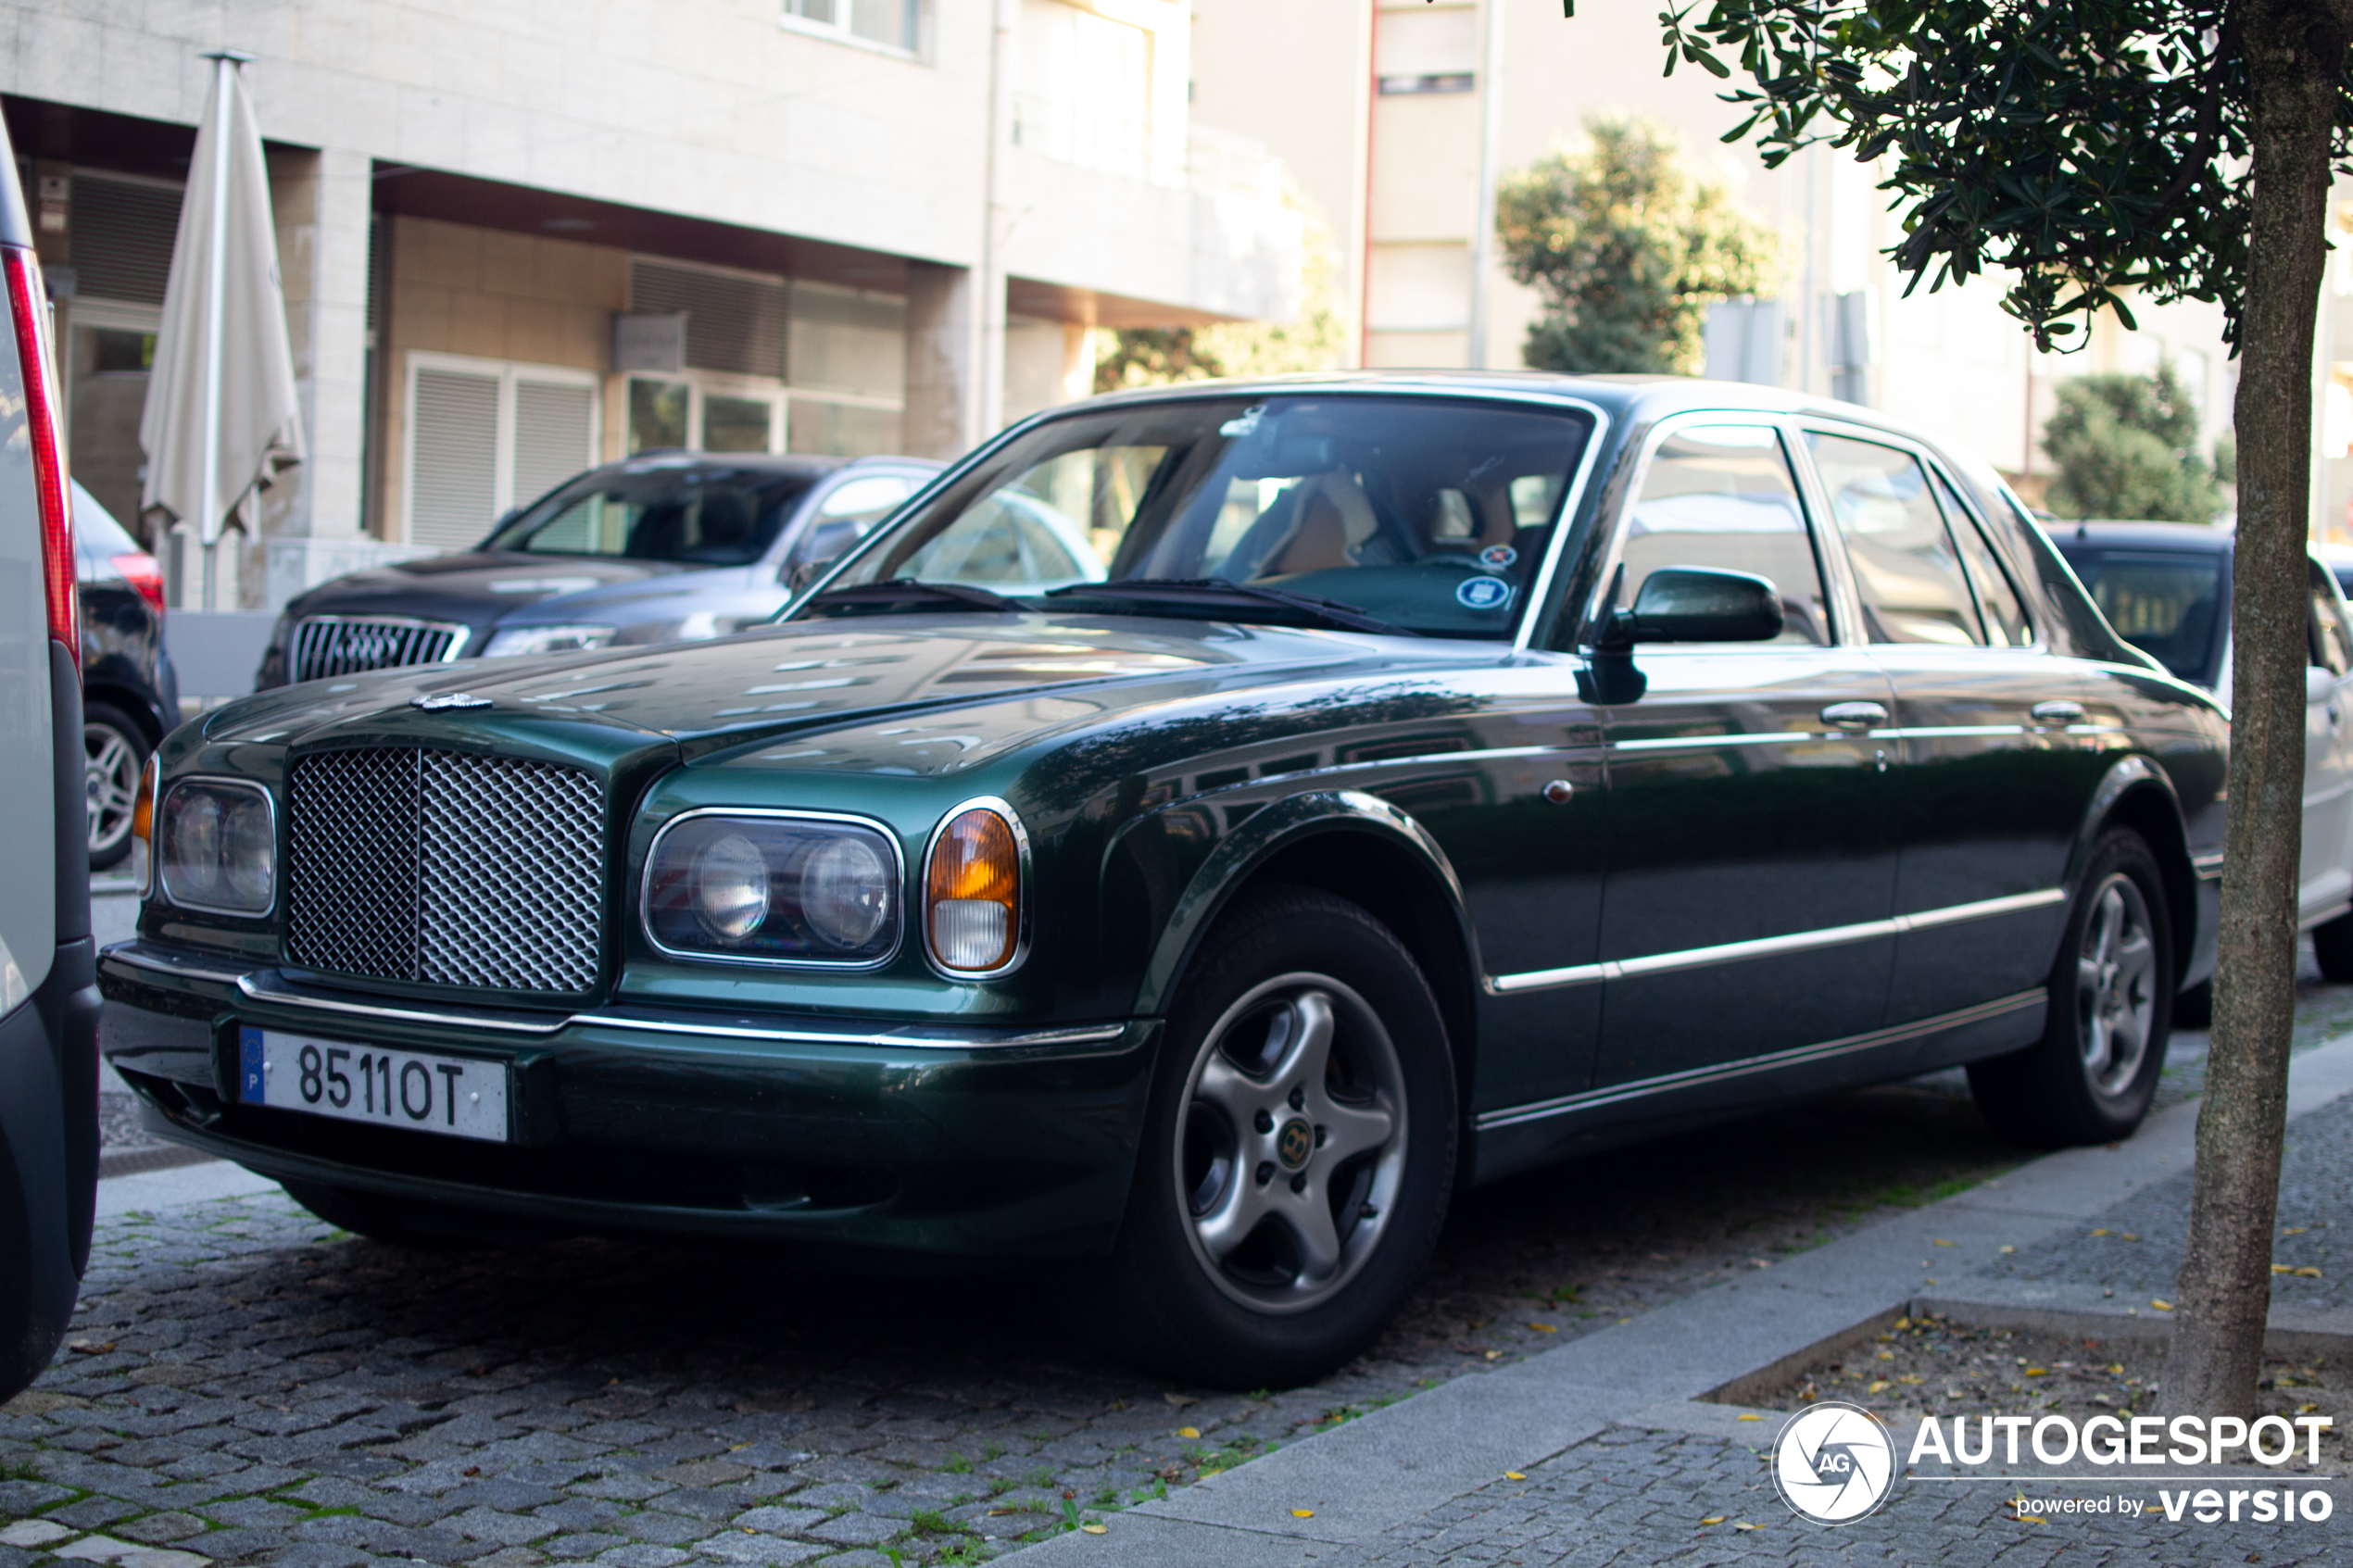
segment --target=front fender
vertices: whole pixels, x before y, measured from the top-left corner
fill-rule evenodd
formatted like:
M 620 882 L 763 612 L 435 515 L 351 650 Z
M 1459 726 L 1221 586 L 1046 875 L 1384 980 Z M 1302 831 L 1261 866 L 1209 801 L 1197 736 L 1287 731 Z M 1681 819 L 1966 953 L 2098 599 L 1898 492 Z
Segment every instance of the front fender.
M 1136 1004 L 1139 1016 L 1159 1016 L 1199 944 L 1232 897 L 1275 857 L 1315 834 L 1338 832 L 1358 833 L 1379 839 L 1416 861 L 1441 888 L 1473 974 L 1479 972 L 1476 935 L 1467 916 L 1460 881 L 1441 846 L 1413 816 L 1374 795 L 1353 790 L 1316 790 L 1286 797 L 1260 808 L 1213 842 L 1194 865 L 1151 941 Z M 1164 854 L 1176 845 L 1197 839 L 1199 815 L 1217 809 L 1197 800 L 1138 821 L 1114 845 L 1114 853 L 1136 851 L 1139 837 L 1162 836 L 1166 842 L 1154 847 Z

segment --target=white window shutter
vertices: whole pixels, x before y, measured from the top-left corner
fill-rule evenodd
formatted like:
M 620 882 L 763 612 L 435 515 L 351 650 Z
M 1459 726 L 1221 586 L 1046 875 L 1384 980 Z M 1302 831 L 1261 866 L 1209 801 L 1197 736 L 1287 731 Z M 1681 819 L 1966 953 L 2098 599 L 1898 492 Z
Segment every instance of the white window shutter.
M 515 381 L 514 447 L 512 460 L 512 506 L 526 507 L 594 463 L 595 391 L 585 384 L 537 381 L 518 374 Z
M 450 549 L 472 547 L 487 534 L 497 515 L 497 446 L 500 382 L 497 376 L 419 368 L 412 377 L 412 404 L 409 413 L 410 439 L 409 542 Z

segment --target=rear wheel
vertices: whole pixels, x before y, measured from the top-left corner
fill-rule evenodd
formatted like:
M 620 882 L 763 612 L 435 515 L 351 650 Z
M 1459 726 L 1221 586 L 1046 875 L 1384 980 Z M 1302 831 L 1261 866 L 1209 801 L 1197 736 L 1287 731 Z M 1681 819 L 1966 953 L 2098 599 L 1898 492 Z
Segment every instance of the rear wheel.
M 1455 1085 L 1442 1022 L 1417 964 L 1393 935 L 1358 906 L 1320 892 L 1282 887 L 1247 896 L 1205 941 L 1171 1009 L 1126 1221 L 1112 1265 L 1108 1323 L 1123 1353 L 1187 1381 L 1232 1386 L 1286 1386 L 1313 1379 L 1364 1350 L 1403 1302 L 1435 1241 L 1451 1191 L 1455 1148 Z
M 102 701 L 86 704 L 83 720 L 85 760 L 86 820 L 90 865 L 94 871 L 110 869 L 130 853 L 132 812 L 142 771 L 150 749 L 139 726 L 123 711 Z
M 2163 1062 L 2176 990 L 2171 933 L 2159 869 L 2145 840 L 2128 829 L 2113 829 L 2097 841 L 2083 877 L 2048 986 L 2047 1022 L 2042 1040 L 2020 1052 L 1970 1064 L 1969 1073 L 1975 1100 L 1995 1131 L 2018 1141 L 2045 1146 L 2114 1141 L 2132 1133 L 2146 1114 Z

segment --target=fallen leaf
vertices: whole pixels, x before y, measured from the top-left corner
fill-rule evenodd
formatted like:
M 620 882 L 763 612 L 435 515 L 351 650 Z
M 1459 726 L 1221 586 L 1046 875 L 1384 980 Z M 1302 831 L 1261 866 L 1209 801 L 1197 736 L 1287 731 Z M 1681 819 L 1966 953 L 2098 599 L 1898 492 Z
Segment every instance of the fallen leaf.
M 461 1471 L 463 1474 L 470 1477 L 479 1476 L 482 1473 L 479 1466 L 470 1466 Z
M 1525 1474 L 1516 1471 L 1508 1471 L 1504 1473 L 1504 1478 L 1518 1481 L 1527 1479 Z
M 1617 1320 L 1617 1325 L 1621 1326 L 1629 1323 L 1632 1321 L 1630 1317 Z
M 2018 1248 L 2013 1245 L 2003 1245 L 1997 1250 L 2003 1254 L 2014 1254 Z
M 85 1338 L 71 1341 L 69 1348 L 78 1353 L 88 1355 L 101 1354 L 112 1351 L 117 1348 L 117 1341 L 96 1342 Z
M 2015 1522 L 2035 1524 L 2039 1524 L 2048 1523 L 2044 1516 L 2020 1513 L 2012 1516 Z
M 1902 1384 L 1910 1385 L 1919 1385 L 1924 1383 L 1925 1379 L 1921 1376 L 1911 1374 L 1904 1374 L 1898 1376 L 1895 1381 Z
M 1875 1395 L 1890 1386 L 1885 1380 L 1879 1380 L 1869 1383 L 1867 1392 Z
M 1181 1408 L 1199 1402 L 1198 1398 L 1172 1392 L 1164 1392 L 1164 1399 L 1170 1405 Z
M 2150 1305 L 2153 1309 L 2164 1311 L 2170 1311 L 2173 1310 L 2173 1304 L 2159 1298 L 2151 1298 Z
M 2280 1263 L 2272 1263 L 2271 1267 L 2271 1272 L 2275 1274 L 2287 1274 L 2293 1273 L 2293 1266 Z
M 1911 1320 L 1907 1317 L 1901 1317 L 1894 1323 L 1893 1328 L 1897 1331 L 1902 1331 L 1911 1326 Z
M 2294 1269 L 2294 1274 L 2300 1277 L 2319 1278 L 2322 1277 L 2322 1272 L 2319 1268 L 2307 1266 Z
M 2094 1236 L 2104 1236 L 2112 1234 L 2109 1230 L 2106 1228 L 2093 1230 L 2089 1234 Z
M 1734 1528 L 1743 1531 L 1755 1531 L 1762 1528 L 1763 1526 L 1748 1522 L 1735 1522 Z
M 2312 1413 L 2318 1411 L 2320 1407 L 2314 1403 L 2306 1403 L 2297 1407 L 2296 1413 L 2300 1415 Z
M 1719 1515 L 1704 1517 L 1699 1523 L 1703 1525 L 1712 1525 L 1720 1524 L 1724 1522 L 1725 1516 Z
M 1302 1519 L 1314 1517 L 1314 1511 L 1302 1509 L 1294 1509 L 1290 1511 L 1292 1517 Z
M 2024 1375 L 2031 1377 L 2040 1377 L 2048 1375 L 2048 1369 L 2035 1366 L 2031 1366 L 2025 1369 Z
M 1081 1531 L 1092 1535 L 1101 1535 L 1107 1533 L 1107 1526 L 1101 1524 L 1085 1524 L 1080 1526 Z
M 2110 1363 L 2106 1370 L 2110 1375 L 2120 1376 L 2123 1374 L 2124 1369 L 2121 1363 Z
M 1938 1247 L 1952 1248 L 1957 1245 L 1950 1240 L 1941 1239 L 1932 1239 L 1932 1245 Z
M 2309 1230 L 2309 1226 L 2296 1226 L 2284 1229 L 2280 1234 L 2284 1236 L 2290 1236 L 2303 1234 Z
M 1765 1420 L 1763 1416 L 1751 1412 L 1744 1412 L 1737 1415 L 1736 1420 L 1745 1422 Z
M 1504 1352 L 1495 1349 L 1489 1349 L 1484 1352 L 1484 1359 L 1491 1361 L 1501 1359 Z
M 1557 1326 L 1543 1323 L 1531 1321 L 1529 1325 L 1534 1331 L 1549 1334 L 1557 1333 Z
M 2139 1236 L 2133 1233 L 2119 1233 L 2120 1238 L 2129 1241 L 2137 1241 L 2141 1239 Z
M 1196 1439 L 1200 1437 L 1201 1434 L 1197 1427 L 1189 1425 L 1176 1429 L 1175 1435 L 1180 1437 L 1189 1439 Z

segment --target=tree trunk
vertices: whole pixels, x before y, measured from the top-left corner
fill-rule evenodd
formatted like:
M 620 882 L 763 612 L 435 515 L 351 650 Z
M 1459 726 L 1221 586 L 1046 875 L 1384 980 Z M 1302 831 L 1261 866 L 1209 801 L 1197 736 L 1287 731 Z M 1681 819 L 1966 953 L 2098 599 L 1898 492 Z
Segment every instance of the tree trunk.
M 2241 374 L 2234 410 L 2239 448 L 2239 514 L 2235 557 L 2233 716 L 2211 1054 L 2197 1129 L 2194 1197 L 2161 1402 L 2166 1412 L 2252 1418 L 2271 1291 L 2271 1262 L 2292 1026 L 2303 773 L 2309 580 L 2306 567 L 2316 306 L 2326 257 L 2325 223 L 2338 84 L 2346 68 L 2352 0 L 2249 0 L 2233 6 L 2252 94 L 2252 214 L 2247 289 L 2240 319 Z

